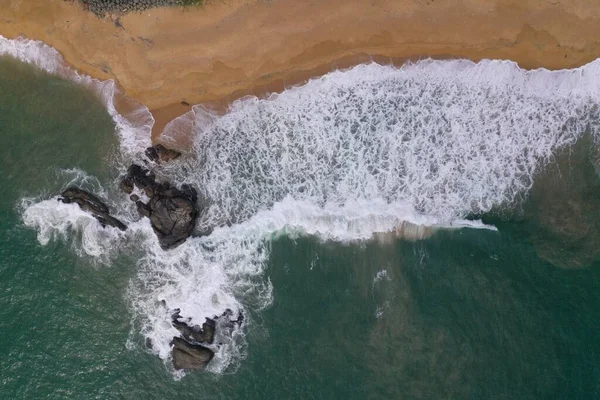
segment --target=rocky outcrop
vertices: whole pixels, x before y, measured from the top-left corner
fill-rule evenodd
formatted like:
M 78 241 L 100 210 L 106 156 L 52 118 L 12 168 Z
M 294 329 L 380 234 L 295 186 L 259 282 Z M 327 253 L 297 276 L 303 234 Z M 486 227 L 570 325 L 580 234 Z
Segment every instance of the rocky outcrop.
M 146 149 L 145 154 L 149 160 L 157 163 L 164 162 L 168 162 L 176 159 L 181 156 L 180 152 L 170 149 L 165 148 L 162 144 L 156 144 Z
M 160 183 L 156 182 L 156 178 L 152 173 L 138 165 L 132 164 L 128 170 L 128 174 L 121 182 L 121 188 L 127 193 L 131 193 L 134 186 L 141 191 L 150 199 L 148 203 L 141 202 L 138 196 L 134 197 L 137 210 L 140 216 L 149 218 L 153 229 L 157 236 L 161 245 L 165 249 L 173 248 L 184 242 L 193 232 L 199 211 L 197 207 L 197 192 L 190 185 L 182 185 L 180 189 L 171 186 L 168 182 Z
M 206 321 L 202 324 L 202 328 L 196 325 L 189 326 L 186 322 L 179 320 L 183 318 L 181 317 L 178 312 L 172 316 L 172 324 L 176 329 L 180 331 L 182 335 L 186 340 L 191 341 L 202 342 L 210 344 L 214 343 L 214 338 L 216 326 L 215 320 L 210 318 L 206 318 Z
M 94 195 L 76 187 L 69 187 L 61 193 L 61 197 L 57 200 L 67 204 L 74 203 L 78 204 L 81 209 L 91 214 L 100 222 L 103 227 L 109 226 L 117 228 L 123 231 L 127 229 L 127 226 L 116 218 L 110 215 L 109 209 L 107 205 Z
M 210 349 L 199 344 L 192 344 L 181 338 L 175 337 L 173 339 L 173 345 L 172 356 L 174 368 L 179 370 L 184 369 L 200 369 L 205 368 L 207 364 L 211 361 L 214 356 L 214 352 Z
M 241 325 L 244 319 L 241 312 L 236 320 L 231 319 L 233 312 L 228 309 L 220 316 L 216 316 L 212 318 L 206 318 L 201 327 L 197 325 L 191 324 L 189 317 L 187 320 L 180 315 L 180 309 L 174 309 L 171 317 L 173 326 L 181 333 L 181 337 L 173 337 L 173 342 L 172 355 L 174 368 L 179 369 L 197 369 L 204 368 L 212 356 L 205 362 L 210 353 L 215 354 L 212 350 L 204 345 L 213 345 L 217 328 L 222 334 L 229 335 L 236 325 Z

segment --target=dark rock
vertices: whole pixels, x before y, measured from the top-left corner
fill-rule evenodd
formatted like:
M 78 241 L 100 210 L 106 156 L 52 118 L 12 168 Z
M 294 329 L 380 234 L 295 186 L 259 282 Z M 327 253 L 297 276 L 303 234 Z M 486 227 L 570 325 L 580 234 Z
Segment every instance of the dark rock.
M 172 325 L 180 332 L 185 339 L 190 340 L 191 340 L 193 332 L 193 327 L 189 326 L 186 322 L 180 321 L 177 319 L 173 319 L 172 321 Z
M 182 185 L 181 189 L 177 189 L 168 182 L 158 183 L 154 174 L 138 165 L 132 164 L 128 170 L 128 175 L 123 179 L 132 182 L 134 186 L 143 191 L 150 200 L 148 204 L 141 202 L 139 198 L 135 200 L 138 213 L 143 217 L 150 218 L 153 229 L 158 237 L 161 245 L 164 249 L 173 248 L 184 242 L 193 232 L 199 211 L 196 203 L 198 198 L 196 190 L 188 185 Z M 156 149 L 159 145 L 150 149 Z
M 142 190 L 144 190 L 144 194 L 148 197 L 151 198 L 155 197 L 156 193 L 157 186 L 147 186 Z
M 129 197 L 131 201 L 136 202 L 139 200 L 139 196 L 138 196 L 134 194 L 131 194 L 133 195 L 129 195 L 131 196 Z
M 193 232 L 198 213 L 194 203 L 189 198 L 183 197 L 171 197 L 161 195 L 153 197 L 150 201 L 149 206 L 151 210 L 151 214 L 150 218 L 152 226 L 159 239 L 161 246 L 166 249 L 175 247 L 184 242 Z
M 136 164 L 132 164 L 128 170 L 128 174 L 127 178 L 129 178 L 138 189 L 142 190 L 149 186 L 153 186 L 156 184 L 155 179 L 147 170 Z
M 108 206 L 97 197 L 91 193 L 75 187 L 70 187 L 63 191 L 59 200 L 67 204 L 74 203 L 78 204 L 81 209 L 93 215 L 100 223 L 103 227 L 110 226 L 115 227 L 123 231 L 127 229 L 127 226 L 117 219 L 110 215 Z
M 123 178 L 120 183 L 120 188 L 123 192 L 127 194 L 131 194 L 133 192 L 134 186 L 133 180 L 128 176 L 124 178 Z
M 214 339 L 216 327 L 216 322 L 212 319 L 206 317 L 206 322 L 203 323 L 201 331 L 197 332 L 193 335 L 192 334 L 193 338 L 199 342 L 205 342 L 211 344 L 214 342 Z
M 181 101 L 181 105 L 188 107 L 191 105 L 189 103 L 185 101 Z
M 143 201 L 138 200 L 135 204 L 136 204 L 136 208 L 138 212 L 138 213 L 141 217 L 145 217 L 150 218 L 152 212 L 148 204 L 141 202 Z
M 224 320 L 223 327 L 227 328 L 227 329 L 231 330 L 235 328 L 235 325 L 241 326 L 242 325 L 244 320 L 244 316 L 241 310 L 238 314 L 237 319 L 232 319 L 233 315 L 233 311 L 230 309 L 226 309 L 224 313 L 219 317 L 219 320 Z
M 200 369 L 205 368 L 207 364 L 211 361 L 214 356 L 214 352 L 210 349 L 201 345 L 196 344 L 192 344 L 181 338 L 175 337 L 173 339 L 173 348 L 172 353 L 174 369 Z
M 146 149 L 145 154 L 151 161 L 159 163 L 160 162 L 168 162 L 177 158 L 181 156 L 180 152 L 170 149 L 165 148 L 162 144 L 156 144 Z
M 170 310 L 172 325 L 181 333 L 181 337 L 174 337 L 172 343 L 174 346 L 172 351 L 173 363 L 176 369 L 194 369 L 203 368 L 212 358 L 214 354 L 211 350 L 201 344 L 213 344 L 215 341 L 215 335 L 217 330 L 221 331 L 221 335 L 230 336 L 236 325 L 241 325 L 244 319 L 243 315 L 240 311 L 236 320 L 231 319 L 234 314 L 232 310 L 228 309 L 222 314 L 213 318 L 205 318 L 205 322 L 200 326 L 191 324 L 191 319 L 182 317 L 180 308 Z M 223 345 L 219 341 L 216 346 Z
M 109 213 L 109 209 L 107 205 L 101 201 L 98 197 L 88 192 L 83 190 L 76 187 L 69 187 L 61 193 L 62 198 L 61 201 L 68 204 L 74 202 L 80 205 L 83 210 L 90 211 L 94 211 L 105 214 Z
M 203 323 L 201 328 L 197 325 L 190 326 L 188 323 L 179 320 L 180 316 L 178 315 L 172 319 L 172 324 L 175 328 L 179 330 L 182 335 L 186 340 L 207 343 L 212 344 L 214 341 L 215 332 L 216 328 L 216 324 L 215 320 L 206 317 L 206 322 Z
M 152 147 L 148 147 L 145 151 L 145 154 L 146 156 L 150 161 L 157 162 L 159 161 L 159 157 L 155 147 L 154 146 L 150 146 Z
M 197 202 L 198 197 L 196 189 L 191 186 L 187 184 L 183 184 L 181 187 L 181 192 L 182 192 L 184 196 L 188 197 L 193 203 Z
M 243 313 L 240 311 L 238 314 L 238 315 L 237 319 L 232 321 L 234 323 L 238 324 L 240 327 L 243 323 L 245 318 L 244 317 Z

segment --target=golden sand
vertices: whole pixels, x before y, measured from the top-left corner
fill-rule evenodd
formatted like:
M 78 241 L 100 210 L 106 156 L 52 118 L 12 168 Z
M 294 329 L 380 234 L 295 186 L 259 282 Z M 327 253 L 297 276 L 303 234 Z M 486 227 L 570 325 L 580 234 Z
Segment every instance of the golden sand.
M 172 118 L 189 110 L 181 101 L 193 104 L 209 102 L 227 103 L 246 94 L 260 95 L 300 83 L 310 77 L 370 60 L 386 63 L 399 63 L 407 59 L 460 57 L 475 60 L 485 58 L 512 59 L 525 68 L 545 67 L 551 69 L 576 67 L 600 57 L 600 2 L 596 0 L 374 0 L 367 1 L 335 0 L 210 1 L 202 7 L 155 9 L 147 12 L 99 18 L 75 4 L 61 0 L 0 0 L 0 34 L 9 38 L 21 35 L 43 41 L 57 49 L 72 66 L 85 73 L 101 79 L 114 78 L 128 95 L 149 107 L 157 119 L 157 132 Z

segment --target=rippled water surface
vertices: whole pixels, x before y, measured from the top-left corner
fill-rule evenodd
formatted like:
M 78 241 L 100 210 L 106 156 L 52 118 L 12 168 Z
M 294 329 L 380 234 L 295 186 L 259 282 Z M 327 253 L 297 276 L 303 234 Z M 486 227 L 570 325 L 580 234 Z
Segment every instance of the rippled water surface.
M 368 65 L 330 75 L 265 100 L 247 99 L 234 103 L 229 113 L 217 117 L 198 106 L 180 125 L 196 121 L 196 145 L 178 161 L 157 171 L 159 177 L 194 184 L 201 193 L 205 209 L 198 226 L 215 228 L 210 236 L 193 238 L 172 252 L 160 251 L 147 221 L 139 221 L 126 197 L 117 191 L 118 177 L 128 163 L 139 158 L 146 121 L 143 108 L 127 121 L 119 120 L 107 94 L 110 84 L 59 78 L 8 57 L 0 58 L 0 188 L 0 353 L 0 373 L 3 398 L 220 398 L 224 399 L 341 398 L 396 398 L 587 399 L 599 396 L 600 366 L 600 241 L 597 103 L 600 93 L 595 64 L 564 73 L 526 72 L 507 62 L 426 62 L 400 69 Z M 229 308 L 246 313 L 247 324 L 222 344 L 208 370 L 183 374 L 171 370 L 168 341 L 176 333 L 161 300 L 197 322 Z M 114 212 L 131 226 L 125 234 L 104 229 L 75 206 L 59 204 L 55 197 L 68 184 L 77 184 L 106 197 Z M 13 43 L 28 57 L 31 47 Z

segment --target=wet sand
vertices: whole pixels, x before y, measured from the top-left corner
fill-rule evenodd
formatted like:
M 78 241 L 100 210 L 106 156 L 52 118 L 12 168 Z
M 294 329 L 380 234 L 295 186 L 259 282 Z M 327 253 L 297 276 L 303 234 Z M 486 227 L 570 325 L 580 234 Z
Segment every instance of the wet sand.
M 485 58 L 510 59 L 529 69 L 541 67 L 555 69 L 579 66 L 600 57 L 600 4 L 595 0 L 575 0 L 567 2 L 556 0 L 423 0 L 367 1 L 327 0 L 316 2 L 289 0 L 257 1 L 209 1 L 203 7 L 183 8 L 163 8 L 118 17 L 113 14 L 101 20 L 75 3 L 61 0 L 28 1 L 18 0 L 0 0 L 0 34 L 9 38 L 21 35 L 42 41 L 56 48 L 70 64 L 82 72 L 101 79 L 115 79 L 129 96 L 149 107 L 157 119 L 155 134 L 171 119 L 190 109 L 181 102 L 192 104 L 205 103 L 221 106 L 247 94 L 260 95 L 281 90 L 332 70 L 370 61 L 399 64 L 408 59 L 432 58 L 466 58 L 474 60 Z

